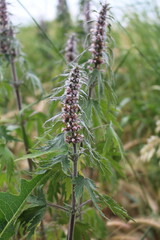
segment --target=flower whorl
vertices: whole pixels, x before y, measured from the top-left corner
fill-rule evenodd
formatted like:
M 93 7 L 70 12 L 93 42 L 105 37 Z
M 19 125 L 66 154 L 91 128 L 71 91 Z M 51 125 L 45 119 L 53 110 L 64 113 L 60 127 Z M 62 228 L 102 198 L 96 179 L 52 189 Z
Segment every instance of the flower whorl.
M 65 57 L 68 63 L 72 62 L 76 57 L 76 38 L 75 34 L 72 34 L 68 40 L 66 45 L 65 52 Z
M 104 63 L 103 58 L 103 52 L 105 48 L 105 41 L 106 29 L 105 31 L 106 25 L 106 17 L 108 8 L 108 4 L 104 4 L 103 6 L 102 4 L 102 8 L 99 14 L 99 16 L 97 20 L 96 26 L 94 30 L 92 30 L 92 40 L 91 38 L 92 43 L 91 45 L 90 52 L 92 52 L 92 59 L 91 59 L 88 61 L 92 64 L 94 64 L 94 68 L 99 68 L 101 64 L 103 64 Z
M 14 38 L 14 34 L 13 29 L 10 22 L 9 21 L 7 6 L 6 0 L 0 0 L 0 53 L 5 55 L 9 55 L 16 56 L 15 49 L 12 45 L 13 45 Z
M 75 67 L 72 71 L 69 78 L 66 82 L 65 101 L 64 99 L 63 113 L 62 117 L 65 124 L 65 129 L 64 127 L 63 131 L 68 133 L 66 137 L 66 142 L 69 143 L 77 143 L 82 142 L 83 138 L 83 135 L 79 134 L 78 130 L 79 131 L 81 127 L 79 124 L 78 115 L 79 107 L 78 102 L 79 98 L 80 82 L 80 72 L 78 67 Z

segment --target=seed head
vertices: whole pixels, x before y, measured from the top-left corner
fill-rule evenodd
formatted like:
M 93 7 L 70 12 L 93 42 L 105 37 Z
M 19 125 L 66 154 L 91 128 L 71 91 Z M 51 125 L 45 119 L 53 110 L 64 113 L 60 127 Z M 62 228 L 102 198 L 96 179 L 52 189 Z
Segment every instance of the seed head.
M 100 68 L 100 65 L 104 63 L 103 56 L 103 51 L 105 50 L 105 46 L 106 30 L 106 17 L 108 8 L 108 4 L 104 4 L 103 6 L 102 4 L 102 8 L 99 14 L 99 16 L 96 23 L 95 29 L 91 29 L 91 36 L 92 34 L 91 41 L 92 42 L 91 45 L 90 52 L 92 53 L 92 57 L 89 61 L 89 63 L 93 64 L 94 68 Z
M 70 75 L 68 80 L 66 82 L 65 99 L 63 105 L 63 112 L 62 117 L 64 124 L 65 122 L 65 128 L 62 130 L 67 133 L 68 133 L 66 137 L 66 142 L 69 143 L 77 143 L 82 142 L 83 138 L 83 136 L 78 132 L 80 129 L 81 128 L 79 118 L 78 120 L 79 115 L 78 113 L 80 108 L 78 104 L 79 99 L 80 81 L 80 72 L 78 67 L 75 67 L 72 71 Z
M 76 42 L 76 38 L 75 34 L 72 34 L 69 38 L 66 45 L 65 52 L 65 57 L 68 63 L 72 62 L 76 57 L 77 48 L 76 44 L 77 46 Z

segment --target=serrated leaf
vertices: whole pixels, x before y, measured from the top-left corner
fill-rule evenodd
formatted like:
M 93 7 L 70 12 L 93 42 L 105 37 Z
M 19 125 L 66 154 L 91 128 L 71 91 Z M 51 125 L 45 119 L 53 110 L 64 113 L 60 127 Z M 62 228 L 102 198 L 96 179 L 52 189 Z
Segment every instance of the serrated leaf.
M 47 150 L 54 149 L 58 149 L 60 152 L 63 148 L 63 150 L 68 149 L 68 146 L 66 142 L 65 141 L 64 137 L 64 133 L 62 133 L 58 134 L 54 139 L 48 141 L 45 146 L 44 146 L 38 149 L 40 150 L 49 151 Z
M 100 196 L 100 201 L 101 201 L 105 204 L 103 205 L 107 205 L 112 212 L 116 215 L 124 219 L 131 220 L 133 220 L 133 218 L 129 216 L 126 210 L 121 206 L 113 199 L 110 197 L 106 195 L 102 196 Z
M 37 196 L 30 196 L 27 200 L 28 203 L 29 201 L 29 206 L 22 212 L 18 219 L 18 222 L 20 222 L 20 226 L 23 226 L 20 228 L 24 228 L 23 234 L 24 232 L 28 233 L 27 238 L 27 240 L 31 238 L 31 237 L 34 233 L 36 227 L 42 219 L 44 215 L 46 208 L 46 203 L 42 188 L 41 186 L 38 190 L 38 192 Z
M 68 158 L 68 155 L 58 155 L 54 157 L 53 158 L 48 160 L 45 162 L 43 161 L 41 165 L 42 170 L 43 169 L 47 169 L 52 168 L 55 164 L 60 163 L 61 163 L 63 171 L 66 172 L 67 172 L 67 171 L 70 167 L 70 162 Z
M 62 153 L 66 153 L 68 149 L 68 145 L 66 143 L 64 139 L 64 133 L 60 133 L 62 134 L 58 134 L 53 140 L 49 140 L 46 145 L 38 149 L 37 149 L 35 153 L 29 154 L 15 160 L 16 161 L 24 160 L 25 159 L 29 158 L 33 159 L 39 157 L 53 153 L 57 153 L 55 152 Z
M 38 184 L 42 183 L 44 181 L 49 177 L 50 173 L 49 171 L 48 173 L 34 177 L 32 180 L 28 181 L 24 179 L 21 180 L 21 190 L 19 195 L 14 195 L 10 193 L 6 192 L 1 192 L 0 195 L 0 240 L 8 240 L 14 233 L 14 221 L 16 220 L 20 213 L 23 207 L 25 202 L 28 197 Z
M 98 204 L 98 199 L 99 195 L 97 194 L 96 187 L 94 183 L 91 179 L 87 178 L 84 178 L 83 176 L 79 176 L 74 179 L 75 189 L 76 198 L 78 199 L 82 196 L 84 188 L 84 186 L 87 190 L 94 205 L 99 212 L 103 217 L 107 219 L 106 217 L 101 210 Z
M 87 145 L 87 149 L 89 152 L 89 157 L 93 164 L 102 171 L 103 174 L 106 175 L 106 178 L 110 178 L 108 177 L 112 176 L 113 172 L 111 161 L 107 160 L 109 159 L 102 156 L 96 151 L 92 148 L 89 142 L 85 141 L 86 145 Z

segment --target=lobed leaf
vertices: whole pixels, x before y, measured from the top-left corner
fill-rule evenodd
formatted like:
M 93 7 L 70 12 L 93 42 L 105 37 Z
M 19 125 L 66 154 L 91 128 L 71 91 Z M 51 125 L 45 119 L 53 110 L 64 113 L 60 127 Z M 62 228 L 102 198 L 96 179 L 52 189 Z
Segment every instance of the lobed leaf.
M 0 195 L 0 240 L 8 240 L 14 233 L 14 222 L 17 218 L 22 210 L 27 198 L 35 188 L 35 187 L 41 183 L 42 183 L 49 177 L 50 173 L 51 172 L 47 172 L 46 174 L 35 176 L 32 180 L 28 181 L 24 179 L 21 180 L 21 190 L 19 195 L 14 195 L 10 193 L 6 192 L 1 192 Z

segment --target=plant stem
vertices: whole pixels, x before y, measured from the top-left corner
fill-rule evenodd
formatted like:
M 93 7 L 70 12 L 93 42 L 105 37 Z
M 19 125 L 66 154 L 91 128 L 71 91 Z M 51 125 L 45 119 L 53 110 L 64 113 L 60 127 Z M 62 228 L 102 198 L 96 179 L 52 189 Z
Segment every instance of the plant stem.
M 22 134 L 25 150 L 28 155 L 29 151 L 29 142 L 26 132 L 25 126 L 25 122 L 24 122 L 22 114 L 20 112 L 22 109 L 22 101 L 20 93 L 20 88 L 19 90 L 20 85 L 17 74 L 15 62 L 15 58 L 11 56 L 10 60 L 12 76 L 13 78 L 13 86 L 15 91 L 17 104 L 17 107 L 19 111 L 20 115 L 20 124 L 22 132 Z M 32 159 L 26 159 L 28 160 L 29 170 L 32 171 L 33 169 L 33 164 Z
M 43 221 L 42 220 L 40 225 L 41 231 L 41 240 L 46 240 L 45 230 Z
M 76 215 L 76 203 L 75 188 L 75 184 L 73 184 L 72 187 L 72 211 L 71 213 L 69 226 L 68 233 L 68 238 L 66 239 L 70 240 L 73 240 L 74 232 L 75 223 Z M 76 144 L 73 144 L 73 149 L 74 153 L 73 158 L 73 170 L 72 179 L 73 179 L 78 176 L 78 170 L 77 166 L 78 160 L 77 152 L 77 148 Z
M 89 101 L 91 99 L 93 86 L 92 85 L 89 87 L 88 97 Z
M 92 202 L 92 200 L 90 199 L 86 201 L 79 206 L 79 210 L 80 209 L 87 204 Z
M 47 201 L 47 205 L 51 207 L 52 207 L 63 210 L 68 212 L 70 211 L 66 208 L 62 206 L 48 202 Z

